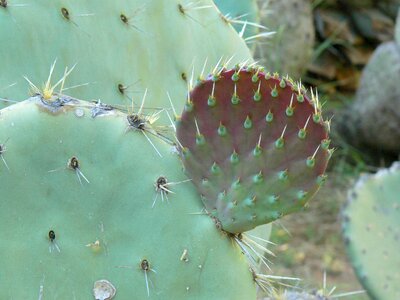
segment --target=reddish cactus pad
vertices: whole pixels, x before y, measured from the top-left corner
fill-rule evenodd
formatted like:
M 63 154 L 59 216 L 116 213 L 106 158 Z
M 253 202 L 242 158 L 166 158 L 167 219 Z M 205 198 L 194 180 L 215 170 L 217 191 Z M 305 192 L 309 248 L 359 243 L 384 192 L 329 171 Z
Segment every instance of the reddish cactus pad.
M 323 122 L 317 98 L 308 99 L 303 87 L 289 79 L 263 73 L 262 68 L 247 68 L 239 66 L 231 70 L 222 70 L 201 81 L 190 93 L 185 109 L 177 125 L 177 137 L 182 147 L 181 154 L 186 171 L 201 194 L 208 213 L 219 221 L 223 230 L 233 233 L 237 233 L 249 230 L 259 225 L 273 221 L 284 215 L 302 209 L 308 200 L 314 195 L 325 178 L 324 173 L 330 156 L 327 123 Z

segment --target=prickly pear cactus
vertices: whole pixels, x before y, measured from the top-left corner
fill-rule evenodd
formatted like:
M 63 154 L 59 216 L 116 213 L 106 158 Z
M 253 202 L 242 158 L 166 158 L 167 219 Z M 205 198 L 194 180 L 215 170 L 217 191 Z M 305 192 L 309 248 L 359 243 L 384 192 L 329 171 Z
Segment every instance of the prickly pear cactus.
M 344 210 L 343 232 L 349 256 L 358 277 L 372 299 L 400 299 L 400 289 L 398 285 L 400 278 L 400 258 L 399 254 L 400 244 L 400 163 L 396 162 L 390 169 L 385 169 L 372 176 L 364 176 L 359 180 L 354 188 L 349 194 L 349 200 Z
M 44 99 L 40 95 L 8 107 L 0 111 L 0 264 L 1 270 L 0 299 L 112 299 L 114 294 L 116 299 L 256 299 L 253 279 L 243 255 L 226 234 L 218 231 L 210 218 L 202 213 L 202 205 L 195 189 L 183 174 L 176 151 L 158 137 L 158 129 L 149 125 L 151 117 L 141 113 L 128 115 L 101 103 L 90 103 L 63 96 Z
M 330 155 L 327 124 L 322 119 L 317 97 L 308 98 L 302 86 L 288 79 L 264 72 L 262 68 L 241 65 L 229 70 L 222 69 L 210 75 L 207 79 L 199 81 L 197 85 L 190 93 L 183 113 L 177 124 L 177 138 L 181 147 L 181 154 L 186 172 L 198 189 L 208 212 L 224 230 L 233 233 L 239 233 L 253 228 L 258 225 L 271 222 L 289 213 L 301 210 L 325 180 L 325 169 Z
M 188 0 L 119 0 L 113 1 L 99 0 L 94 3 L 89 1 L 33 0 L 21 1 L 9 0 L 0 2 L 0 30 L 1 42 L 0 53 L 2 73 L 0 77 L 0 97 L 15 100 L 22 100 L 26 99 L 25 76 L 38 86 L 47 77 L 48 67 L 57 58 L 59 65 L 72 67 L 76 64 L 75 71 L 71 73 L 68 84 L 62 88 L 65 93 L 83 99 L 98 99 L 100 94 L 103 102 L 113 104 L 126 104 L 127 98 L 136 97 L 148 89 L 148 105 L 154 107 L 165 107 L 168 103 L 165 93 L 169 93 L 177 109 L 182 108 L 188 82 L 193 71 L 195 78 L 199 75 L 204 65 L 207 71 L 220 60 L 225 61 L 232 57 L 232 64 L 252 59 L 250 53 L 244 42 L 224 19 L 211 0 L 194 1 Z M 63 76 L 64 69 L 56 69 L 54 75 L 59 78 Z

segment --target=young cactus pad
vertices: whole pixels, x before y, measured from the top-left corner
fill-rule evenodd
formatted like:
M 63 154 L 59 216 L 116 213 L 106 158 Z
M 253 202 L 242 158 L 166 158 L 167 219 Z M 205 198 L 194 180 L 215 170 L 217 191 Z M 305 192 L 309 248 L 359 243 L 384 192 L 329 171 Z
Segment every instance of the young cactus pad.
M 224 19 L 211 0 L 194 1 L 190 0 L 109 0 L 83 1 L 46 0 L 9 0 L 0 2 L 0 30 L 1 43 L 0 52 L 2 74 L 0 76 L 0 97 L 15 100 L 25 100 L 27 90 L 24 75 L 41 89 L 42 80 L 48 76 L 48 67 L 57 58 L 58 65 L 71 67 L 76 64 L 75 70 L 69 75 L 68 82 L 64 87 L 65 93 L 81 99 L 98 99 L 100 94 L 102 102 L 113 104 L 127 104 L 127 98 L 135 98 L 148 88 L 147 105 L 154 107 L 164 107 L 168 104 L 167 91 L 173 100 L 180 100 L 184 98 L 193 71 L 195 79 L 199 76 L 204 65 L 206 72 L 214 67 L 221 58 L 221 64 L 232 57 L 231 64 L 246 60 L 251 61 L 251 55 L 245 43 Z M 56 68 L 52 77 L 59 79 L 64 73 L 64 68 Z M 184 102 L 177 101 L 174 107 L 182 109 Z M 58 93 L 61 84 L 55 89 Z
M 358 181 L 353 190 L 349 192 L 349 200 L 343 212 L 343 233 L 348 254 L 358 277 L 372 299 L 400 299 L 400 257 L 399 253 L 400 245 L 400 163 L 396 162 L 391 168 L 382 170 L 372 176 L 365 175 Z
M 38 96 L 0 110 L 0 254 L 1 277 L 0 284 L 0 299 L 110 299 L 115 287 L 117 299 L 256 299 L 256 290 L 247 262 L 237 246 L 233 244 L 228 236 L 218 231 L 210 218 L 201 213 L 203 207 L 196 190 L 184 176 L 179 158 L 169 145 L 154 136 L 156 128 L 151 128 L 144 116 L 131 114 L 130 116 L 105 105 L 80 101 L 65 96 L 46 103 Z M 150 144 L 149 139 L 157 149 Z
M 224 230 L 233 233 L 239 233 L 253 228 L 258 225 L 273 221 L 286 214 L 300 210 L 315 193 L 325 178 L 324 172 L 330 155 L 327 124 L 323 122 L 317 98 L 308 99 L 302 86 L 277 75 L 265 74 L 261 68 L 238 66 L 231 70 L 220 70 L 198 84 L 190 93 L 183 113 L 177 124 L 177 139 L 182 147 L 181 155 L 187 173 L 199 191 L 208 212 L 218 220 Z

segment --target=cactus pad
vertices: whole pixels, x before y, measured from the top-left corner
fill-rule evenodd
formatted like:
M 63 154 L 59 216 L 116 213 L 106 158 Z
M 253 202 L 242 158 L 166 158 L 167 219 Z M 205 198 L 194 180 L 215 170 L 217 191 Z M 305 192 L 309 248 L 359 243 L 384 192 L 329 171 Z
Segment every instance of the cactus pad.
M 353 190 L 349 192 L 349 200 L 344 210 L 343 231 L 345 242 L 350 259 L 358 277 L 372 299 L 400 299 L 400 289 L 398 284 L 400 280 L 400 258 L 399 254 L 400 244 L 400 163 L 396 162 L 391 168 L 379 171 L 376 175 L 370 176 L 366 175 L 359 180 Z
M 202 81 L 191 91 L 183 113 L 177 124 L 177 138 L 182 147 L 181 152 L 186 172 L 193 181 L 202 196 L 206 209 L 221 225 L 224 230 L 233 233 L 238 233 L 275 220 L 286 214 L 300 210 L 315 193 L 325 178 L 324 172 L 330 155 L 327 124 L 323 122 L 317 98 L 308 99 L 302 86 L 288 79 L 266 73 L 260 68 L 252 67 L 247 68 L 242 65 L 230 70 L 222 69 Z
M 126 104 L 126 99 L 140 95 L 146 88 L 149 92 L 147 104 L 153 107 L 163 107 L 169 103 L 165 93 L 169 92 L 173 100 L 180 100 L 184 98 L 187 87 L 193 68 L 195 76 L 199 75 L 206 61 L 206 70 L 212 67 L 223 57 L 224 60 L 234 56 L 232 63 L 252 58 L 244 42 L 224 19 L 211 0 L 196 1 L 188 0 L 120 0 L 110 1 L 102 0 L 94 2 L 82 1 L 47 0 L 9 0 L 0 5 L 0 30 L 1 42 L 0 53 L 2 73 L 0 77 L 0 97 L 15 100 L 25 100 L 26 94 L 24 75 L 38 86 L 43 78 L 47 78 L 48 66 L 57 58 L 59 65 L 71 67 L 77 63 L 75 70 L 64 87 L 68 94 L 81 99 L 96 99 L 100 96 L 103 102 L 111 104 Z M 54 70 L 54 79 L 63 76 L 64 68 Z M 178 109 L 182 109 L 183 103 L 178 101 L 174 104 Z M 156 72 L 158 80 L 153 80 Z
M 149 124 L 132 123 L 126 114 L 98 103 L 89 103 L 62 96 L 47 103 L 38 96 L 0 110 L 0 264 L 1 268 L 0 299 L 111 299 L 115 293 L 115 299 L 255 299 L 255 286 L 245 258 L 237 247 L 233 245 L 227 235 L 217 231 L 210 217 L 201 214 L 202 205 L 196 191 L 183 174 L 179 158 L 169 145 L 154 137 Z M 141 130 L 148 130 L 148 137 L 162 156 L 158 155 Z

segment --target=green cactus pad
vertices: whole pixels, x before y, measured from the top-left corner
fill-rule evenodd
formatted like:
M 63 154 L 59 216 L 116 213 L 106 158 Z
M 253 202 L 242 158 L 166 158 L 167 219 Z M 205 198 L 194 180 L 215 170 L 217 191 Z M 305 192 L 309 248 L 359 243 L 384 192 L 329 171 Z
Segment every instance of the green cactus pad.
M 157 127 L 151 127 L 144 116 L 127 115 L 98 103 L 89 103 L 66 97 L 45 101 L 38 96 L 0 110 L 0 254 L 0 299 L 109 299 L 116 292 L 115 299 L 255 299 L 256 292 L 251 272 L 243 255 L 227 235 L 217 230 L 209 217 L 201 213 L 203 207 L 195 189 L 185 178 L 175 149 L 157 138 Z M 155 150 L 146 137 L 145 132 L 162 157 Z
M 39 87 L 43 84 L 42 80 L 48 76 L 48 67 L 57 59 L 58 65 L 71 67 L 76 64 L 75 70 L 71 73 L 64 88 L 78 87 L 66 90 L 68 94 L 81 99 L 97 100 L 100 94 L 103 102 L 113 104 L 126 104 L 132 96 L 135 101 L 148 88 L 148 105 L 152 107 L 164 107 L 168 105 L 167 91 L 169 93 L 177 109 L 181 109 L 192 71 L 195 79 L 200 75 L 204 65 L 206 72 L 214 67 L 222 57 L 222 63 L 232 57 L 232 64 L 252 59 L 250 53 L 244 42 L 224 19 L 211 0 L 198 1 L 184 0 L 118 0 L 112 1 L 100 0 L 94 1 L 34 0 L 8 0 L 6 5 L 0 7 L 0 31 L 1 41 L 0 54 L 2 74 L 0 76 L 0 97 L 15 100 L 23 100 L 27 98 L 25 76 Z M 56 68 L 53 77 L 58 79 L 64 74 L 64 68 Z
M 398 284 L 400 280 L 400 257 L 399 253 L 400 245 L 400 163 L 396 162 L 390 169 L 385 169 L 372 176 L 365 175 L 358 181 L 353 190 L 349 192 L 349 200 L 343 212 L 343 233 L 349 257 L 360 281 L 372 299 L 400 299 L 400 289 Z
M 186 172 L 198 189 L 208 212 L 220 222 L 224 230 L 233 233 L 239 233 L 253 228 L 258 225 L 273 221 L 286 214 L 300 210 L 315 193 L 325 177 L 324 173 L 330 154 L 328 147 L 327 126 L 322 120 L 316 96 L 311 100 L 305 95 L 303 87 L 287 78 L 266 74 L 259 68 L 247 68 L 243 65 L 231 70 L 221 70 L 196 86 L 189 94 L 188 105 L 191 109 L 185 109 L 177 125 L 177 137 L 182 149 L 182 157 Z

